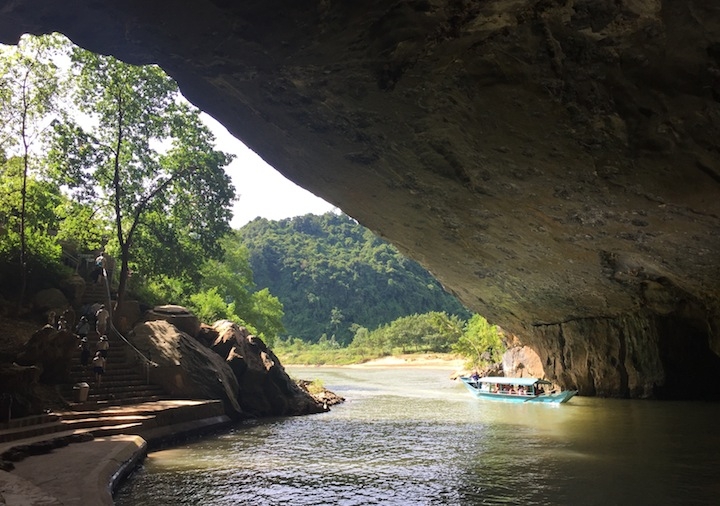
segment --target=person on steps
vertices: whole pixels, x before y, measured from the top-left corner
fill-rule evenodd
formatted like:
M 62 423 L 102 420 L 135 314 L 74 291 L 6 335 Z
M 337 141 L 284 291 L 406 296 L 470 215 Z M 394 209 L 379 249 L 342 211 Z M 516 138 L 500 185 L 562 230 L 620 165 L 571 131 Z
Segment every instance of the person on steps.
M 107 262 L 103 252 L 102 251 L 95 260 L 95 268 L 91 274 L 94 283 L 102 284 L 103 283 L 106 271 Z
M 109 346 L 109 342 L 107 336 L 105 335 L 101 335 L 99 341 L 97 345 L 97 350 L 102 356 L 106 361 L 107 359 Z
M 100 386 L 102 378 L 102 376 L 105 372 L 105 360 L 101 354 L 100 350 L 98 350 L 92 360 L 93 371 L 95 375 L 95 382 L 97 386 Z
M 88 341 L 87 337 L 82 337 L 80 341 L 79 347 L 81 351 L 80 358 L 81 364 L 83 367 L 87 367 L 89 363 L 90 355 L 90 350 Z
M 84 337 L 87 341 L 87 336 L 89 332 L 90 328 L 89 322 L 85 316 L 81 316 L 78 324 L 76 330 L 81 339 L 81 341 Z
M 101 305 L 97 311 L 95 315 L 96 319 L 96 329 L 97 333 L 101 336 L 106 334 L 107 328 L 107 322 L 109 318 L 109 313 L 105 306 Z

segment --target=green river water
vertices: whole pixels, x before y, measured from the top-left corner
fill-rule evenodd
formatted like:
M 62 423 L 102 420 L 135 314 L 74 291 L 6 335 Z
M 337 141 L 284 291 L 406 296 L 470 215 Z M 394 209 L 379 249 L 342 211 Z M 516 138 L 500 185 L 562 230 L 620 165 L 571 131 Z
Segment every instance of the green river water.
M 325 414 L 245 422 L 224 433 L 152 454 L 121 488 L 115 498 L 117 506 L 142 505 L 603 505 L 720 505 L 720 404 L 636 401 L 576 397 L 563 406 L 516 404 L 477 400 L 459 383 L 449 380 L 449 370 L 410 368 L 288 368 L 290 375 L 305 379 L 321 378 L 325 386 L 348 400 Z

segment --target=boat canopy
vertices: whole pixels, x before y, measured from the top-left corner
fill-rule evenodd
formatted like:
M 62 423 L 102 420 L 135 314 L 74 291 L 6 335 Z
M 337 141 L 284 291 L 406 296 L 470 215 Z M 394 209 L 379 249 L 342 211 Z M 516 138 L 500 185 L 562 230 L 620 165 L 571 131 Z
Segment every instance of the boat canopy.
M 528 377 L 521 378 L 513 377 L 483 377 L 478 380 L 481 383 L 488 383 L 508 385 L 529 386 L 536 384 L 541 384 L 549 385 L 553 384 L 549 381 L 536 378 Z

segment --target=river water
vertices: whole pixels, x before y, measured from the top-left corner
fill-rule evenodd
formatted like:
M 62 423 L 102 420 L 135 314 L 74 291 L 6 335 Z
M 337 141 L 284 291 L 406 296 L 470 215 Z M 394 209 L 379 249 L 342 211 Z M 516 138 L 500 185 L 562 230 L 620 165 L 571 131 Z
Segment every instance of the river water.
M 449 380 L 449 370 L 410 368 L 287 368 L 292 376 L 307 379 L 321 378 L 325 386 L 348 399 L 326 414 L 245 422 L 226 433 L 150 454 L 143 464 L 121 488 L 115 498 L 117 506 L 144 505 L 482 505 L 720 505 L 720 408 L 719 404 L 614 400 L 576 397 L 563 406 L 500 403 L 475 399 L 458 383 Z

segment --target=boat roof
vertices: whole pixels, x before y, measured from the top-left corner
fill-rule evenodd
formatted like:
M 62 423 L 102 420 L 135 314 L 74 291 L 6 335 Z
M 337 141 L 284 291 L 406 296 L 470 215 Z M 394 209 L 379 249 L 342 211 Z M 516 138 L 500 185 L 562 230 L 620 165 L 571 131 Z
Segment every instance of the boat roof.
M 550 385 L 552 383 L 546 380 L 536 378 L 528 377 L 519 378 L 517 377 L 481 377 L 478 381 L 482 383 L 491 383 L 509 385 L 515 385 L 530 386 L 538 383 Z

